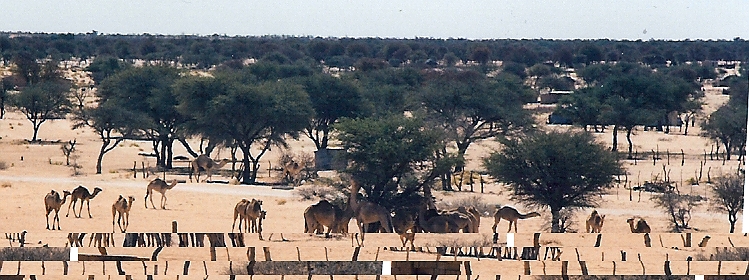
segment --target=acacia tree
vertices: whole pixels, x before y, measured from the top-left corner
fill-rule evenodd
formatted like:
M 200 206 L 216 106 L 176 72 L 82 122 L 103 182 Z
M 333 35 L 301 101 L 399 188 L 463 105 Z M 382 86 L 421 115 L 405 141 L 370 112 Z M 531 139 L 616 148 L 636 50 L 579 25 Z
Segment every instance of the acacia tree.
M 63 118 L 70 111 L 71 103 L 69 98 L 70 94 L 70 83 L 65 80 L 59 80 L 55 81 L 42 81 L 26 87 L 11 98 L 12 105 L 22 112 L 28 120 L 32 123 L 33 131 L 33 136 L 30 141 L 34 142 L 37 141 L 38 132 L 41 125 L 48 120 Z
M 172 168 L 172 146 L 174 141 L 183 137 L 183 125 L 186 121 L 186 117 L 176 111 L 177 100 L 173 92 L 172 87 L 180 72 L 175 68 L 159 66 L 147 66 L 145 67 L 131 68 L 114 74 L 102 82 L 97 93 L 100 98 L 101 102 L 113 101 L 128 110 L 140 114 L 148 122 L 138 122 L 140 133 L 146 136 L 152 142 L 158 165 L 165 168 Z
M 112 100 L 108 100 L 98 104 L 96 107 L 86 107 L 81 110 L 76 111 L 74 118 L 74 124 L 73 129 L 78 129 L 84 127 L 88 127 L 94 130 L 100 138 L 102 142 L 97 160 L 96 169 L 96 174 L 102 174 L 102 164 L 104 155 L 118 146 L 123 141 L 134 136 L 140 123 L 147 122 L 140 114 L 128 110 L 124 107 Z
M 363 103 L 364 100 L 360 90 L 355 83 L 345 79 L 335 77 L 325 74 L 319 74 L 308 77 L 304 82 L 304 87 L 310 98 L 315 114 L 311 121 L 304 131 L 305 135 L 311 139 L 315 144 L 317 150 L 323 150 L 327 148 L 332 126 L 337 120 L 343 117 L 355 117 L 363 113 L 365 107 Z
M 401 115 L 391 115 L 378 118 L 374 117 L 357 119 L 344 119 L 335 125 L 336 129 L 340 132 L 338 136 L 346 152 L 344 156 L 351 163 L 342 171 L 351 175 L 356 181 L 360 183 L 366 194 L 369 201 L 375 202 L 389 209 L 415 203 L 414 199 L 421 189 L 428 189 L 428 185 L 436 176 L 444 165 L 438 163 L 434 156 L 436 151 L 439 147 L 440 135 L 436 130 L 425 128 L 422 120 L 415 118 L 408 118 Z
M 621 166 L 614 154 L 595 141 L 593 136 L 586 132 L 567 132 L 539 132 L 520 138 L 500 140 L 504 147 L 501 152 L 493 152 L 484 159 L 483 166 L 491 176 L 506 184 L 508 190 L 512 191 L 512 198 L 530 206 L 549 207 L 552 215 L 552 232 L 561 232 L 560 224 L 561 212 L 565 208 L 596 207 L 598 197 L 609 188 L 615 174 L 620 174 Z
M 523 130 L 531 123 L 530 113 L 523 109 L 523 104 L 533 94 L 531 90 L 523 86 L 520 80 L 511 75 L 501 75 L 497 78 L 492 80 L 486 78 L 483 74 L 473 71 L 461 71 L 457 72 L 441 72 L 428 75 L 428 80 L 426 84 L 417 94 L 418 101 L 426 111 L 427 118 L 445 131 L 447 139 L 456 145 L 458 156 L 462 159 L 470 145 L 476 141 Z M 463 165 L 459 164 L 456 168 L 458 172 L 462 169 Z
M 287 80 L 268 81 L 261 83 L 247 83 L 230 74 L 223 74 L 216 78 L 202 78 L 178 82 L 176 92 L 180 102 L 179 111 L 191 118 L 192 125 L 198 133 L 220 141 L 233 141 L 243 155 L 242 161 L 241 182 L 245 184 L 255 183 L 261 157 L 274 145 L 285 145 L 285 137 L 296 138 L 309 121 L 313 113 L 308 95 L 301 87 Z M 200 99 L 206 102 L 195 102 Z
M 737 213 L 743 209 L 744 195 L 744 175 L 730 174 L 718 178 L 712 188 L 714 199 L 711 200 L 715 210 L 720 211 L 727 212 L 730 225 L 730 233 L 734 233 L 735 228 L 735 224 L 737 220 Z

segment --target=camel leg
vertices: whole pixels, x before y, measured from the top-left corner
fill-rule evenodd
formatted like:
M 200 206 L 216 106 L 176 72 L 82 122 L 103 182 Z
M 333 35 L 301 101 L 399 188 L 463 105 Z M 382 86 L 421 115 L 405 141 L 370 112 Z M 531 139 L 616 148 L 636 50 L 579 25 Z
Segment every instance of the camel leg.
M 57 226 L 58 228 L 56 229 L 60 230 L 60 222 L 59 217 L 58 213 L 59 215 L 59 210 L 56 210 L 55 213 L 55 219 L 57 222 Z M 54 227 L 54 220 L 53 222 L 53 229 Z
M 90 200 L 85 201 L 87 202 L 87 210 L 90 218 L 92 218 L 92 216 L 90 212 Z M 83 202 L 80 207 L 81 209 L 79 209 L 79 215 L 83 215 L 81 214 L 83 204 Z
M 510 220 L 509 219 L 509 224 L 508 231 L 506 232 L 510 233 L 512 229 L 512 224 L 514 223 Z
M 165 195 L 162 194 L 162 209 L 165 209 L 165 207 L 167 199 L 165 196 Z
M 125 225 L 125 230 L 123 231 L 124 233 L 127 229 L 129 225 L 129 212 L 125 212 L 125 219 L 124 217 Z
M 114 228 L 115 223 L 115 219 L 116 211 L 113 205 L 112 210 L 112 233 L 116 232 L 115 231 L 115 226 Z
M 73 200 L 72 203 L 69 204 L 69 206 L 66 216 L 67 218 L 69 215 L 69 214 L 71 207 L 75 204 L 75 200 Z M 74 209 L 73 207 L 74 217 L 75 215 Z
M 498 223 L 496 220 L 494 224 L 492 227 L 492 229 L 493 233 L 497 233 L 496 228 Z
M 49 230 L 49 217 L 50 211 L 47 211 L 46 215 L 46 219 L 47 225 L 46 229 Z M 54 220 L 53 221 L 54 223 Z
M 156 209 L 153 202 L 153 196 L 154 196 L 152 192 L 149 198 L 149 199 L 151 203 L 153 208 Z
M 515 233 L 517 233 L 517 226 L 518 222 L 517 219 L 514 223 Z

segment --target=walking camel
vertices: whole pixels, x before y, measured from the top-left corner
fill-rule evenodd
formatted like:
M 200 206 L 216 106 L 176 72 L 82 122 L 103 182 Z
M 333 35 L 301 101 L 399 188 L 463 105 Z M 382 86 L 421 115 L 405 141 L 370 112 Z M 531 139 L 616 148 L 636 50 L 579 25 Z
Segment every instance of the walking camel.
M 586 221 L 586 232 L 591 233 L 600 233 L 604 222 L 605 216 L 606 215 L 599 215 L 597 211 L 593 210 L 590 216 Z
M 77 188 L 75 188 L 71 194 L 71 202 L 69 205 L 68 213 L 66 215 L 68 218 L 71 207 L 73 208 L 73 213 L 76 218 L 80 218 L 82 214 L 82 209 L 84 202 L 86 202 L 88 211 L 89 217 L 92 218 L 90 211 L 90 199 L 93 199 L 98 193 L 102 191 L 102 189 L 96 186 L 92 195 L 87 188 L 79 185 Z M 78 214 L 76 216 L 75 209 L 75 205 L 77 200 L 81 200 Z
M 392 219 L 394 231 L 398 234 L 404 248 L 406 245 L 406 243 L 410 242 L 412 251 L 415 247 L 413 241 L 414 243 L 416 229 L 415 228 L 416 224 L 415 217 L 414 213 L 404 210 L 396 211 Z
M 67 196 L 71 195 L 70 191 L 64 190 L 63 193 L 63 198 L 61 199 L 59 194 L 57 191 L 51 190 L 50 193 L 46 194 L 44 201 L 45 205 L 47 225 L 46 229 L 50 229 L 48 220 L 50 212 L 54 210 L 55 214 L 53 218 L 52 229 L 53 231 L 55 222 L 57 220 L 57 230 L 60 230 L 60 223 L 58 214 L 61 207 L 66 201 Z
M 525 214 L 521 214 L 514 208 L 508 206 L 504 206 L 496 211 L 494 215 L 494 220 L 495 218 L 494 224 L 492 228 L 493 232 L 496 233 L 496 228 L 498 223 L 503 219 L 508 220 L 509 222 L 508 234 L 511 231 L 513 223 L 515 226 L 515 231 L 517 234 L 517 221 L 520 219 L 526 219 L 534 217 L 538 217 L 541 215 L 536 212 L 532 212 Z
M 626 220 L 629 225 L 630 225 L 630 229 L 632 233 L 650 233 L 651 231 L 650 227 L 649 226 L 646 221 L 640 218 L 637 222 L 635 227 L 635 220 L 634 218 L 630 218 Z
M 153 191 L 155 190 L 161 194 L 161 209 L 165 209 L 166 201 L 167 199 L 165 195 L 166 191 L 172 189 L 178 183 L 176 179 L 172 180 L 171 184 L 167 184 L 164 180 L 157 178 L 152 181 L 147 185 L 147 189 L 144 201 L 145 208 L 147 208 L 147 200 L 150 194 L 150 201 L 154 210 L 155 208 L 154 204 L 152 200 L 153 196 Z
M 223 159 L 219 162 L 214 162 L 211 158 L 204 154 L 202 154 L 190 163 L 190 167 L 189 178 L 192 183 L 192 174 L 195 173 L 196 175 L 196 182 L 200 183 L 199 177 L 201 171 L 205 171 L 207 177 L 206 182 L 212 178 L 212 171 L 219 169 L 226 165 L 230 161 L 227 159 Z
M 386 232 L 391 233 L 393 232 L 392 220 L 389 211 L 380 205 L 367 201 L 358 202 L 357 195 L 361 187 L 355 180 L 351 180 L 351 191 L 348 204 L 354 215 L 357 221 L 357 224 L 361 238 L 362 246 L 364 242 L 365 228 L 368 224 L 379 222 L 382 227 L 384 227 Z
M 122 233 L 126 233 L 125 232 L 129 224 L 129 213 L 132 208 L 132 204 L 135 199 L 133 196 L 129 196 L 126 200 L 121 194 L 116 202 L 112 206 L 112 215 L 113 223 L 112 221 L 113 228 L 112 232 L 114 232 L 115 219 L 115 215 L 118 215 L 117 219 L 117 223 Z M 126 227 L 123 230 L 122 224 Z

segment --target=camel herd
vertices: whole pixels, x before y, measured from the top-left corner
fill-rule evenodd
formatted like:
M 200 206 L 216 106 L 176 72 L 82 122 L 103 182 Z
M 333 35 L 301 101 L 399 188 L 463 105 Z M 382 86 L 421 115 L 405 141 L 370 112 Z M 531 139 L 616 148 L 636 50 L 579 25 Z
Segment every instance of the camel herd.
M 348 234 L 348 225 L 351 219 L 355 219 L 363 243 L 366 232 L 398 233 L 403 246 L 410 242 L 412 249 L 415 233 L 419 232 L 432 233 L 478 233 L 480 224 L 480 212 L 473 207 L 462 206 L 457 208 L 438 211 L 430 199 L 425 198 L 412 210 L 400 209 L 394 213 L 377 203 L 361 200 L 356 196 L 362 187 L 352 179 L 350 193 L 347 205 L 342 208 L 326 200 L 322 200 L 306 208 L 303 214 L 304 222 L 304 232 L 311 234 L 324 234 L 327 238 L 332 233 Z M 79 186 L 72 191 L 63 190 L 62 197 L 59 192 L 52 190 L 46 194 L 44 199 L 47 219 L 47 229 L 50 230 L 49 219 L 50 212 L 55 211 L 51 230 L 60 229 L 59 211 L 69 195 L 71 199 L 66 218 L 72 207 L 75 218 L 81 218 L 83 204 L 87 202 L 89 218 L 93 218 L 90 212 L 90 200 L 95 198 L 103 190 L 97 186 L 91 193 L 85 186 Z M 234 207 L 232 233 L 239 219 L 238 231 L 262 233 L 262 222 L 266 217 L 266 211 L 262 209 L 262 200 L 252 199 L 240 200 Z M 133 196 L 126 197 L 120 195 L 112 205 L 112 232 L 115 232 L 115 223 L 119 226 L 121 232 L 125 233 L 129 225 L 129 215 L 135 200 Z M 536 212 L 522 214 L 512 207 L 506 206 L 496 209 L 492 231 L 496 234 L 498 225 L 503 219 L 509 222 L 508 233 L 514 228 L 517 233 L 518 221 L 541 216 Z M 153 179 L 146 187 L 144 206 L 148 208 L 148 201 L 151 201 L 152 208 L 156 209 L 153 199 L 154 191 L 161 193 L 161 209 L 166 209 L 166 192 L 178 184 L 177 180 L 173 180 L 169 183 L 161 179 Z M 600 233 L 607 215 L 601 215 L 594 209 L 586 221 L 586 232 Z M 651 229 L 644 219 L 629 218 L 627 222 L 632 233 L 649 233 Z M 211 170 L 227 164 L 223 160 L 217 163 L 209 158 L 204 165 L 193 165 L 201 168 L 193 168 L 199 177 L 199 171 L 206 171 L 209 179 Z M 287 164 L 285 175 L 297 175 L 301 168 Z M 75 213 L 75 203 L 80 200 L 79 212 Z M 370 227 L 378 224 L 378 228 Z M 193 163 L 201 162 L 196 159 Z

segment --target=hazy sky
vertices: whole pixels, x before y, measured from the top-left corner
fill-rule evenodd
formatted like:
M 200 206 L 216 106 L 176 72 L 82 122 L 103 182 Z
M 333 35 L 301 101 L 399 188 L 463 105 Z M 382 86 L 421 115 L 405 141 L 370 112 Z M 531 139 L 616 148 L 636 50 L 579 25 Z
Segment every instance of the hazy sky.
M 603 1 L 599 0 L 565 1 L 442 0 L 360 1 L 315 0 L 234 1 L 226 0 L 162 0 L 158 1 L 122 0 L 91 1 L 77 0 L 0 0 L 0 31 L 60 32 L 84 33 L 94 30 L 107 34 L 172 34 L 281 35 L 339 37 L 375 37 L 408 38 L 420 37 L 481 39 L 486 38 L 513 38 L 584 39 L 597 38 L 620 39 L 731 39 L 735 37 L 749 39 L 749 0 L 709 1 L 644 0 L 628 1 Z

